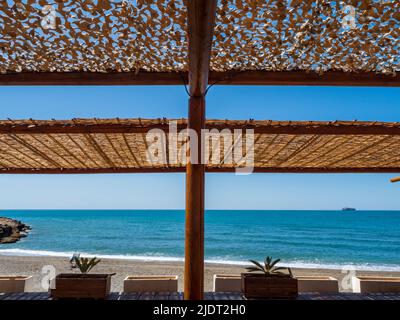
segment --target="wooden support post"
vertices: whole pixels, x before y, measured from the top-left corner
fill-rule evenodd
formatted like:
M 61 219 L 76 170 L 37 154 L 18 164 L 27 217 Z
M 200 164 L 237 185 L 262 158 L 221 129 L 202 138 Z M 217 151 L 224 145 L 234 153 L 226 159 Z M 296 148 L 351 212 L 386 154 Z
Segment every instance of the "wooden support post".
M 217 3 L 217 0 L 189 0 L 187 4 L 188 16 L 189 72 L 188 76 L 189 80 L 189 92 L 190 96 L 189 107 L 188 128 L 193 130 L 196 133 L 198 142 L 197 163 L 192 163 L 188 158 L 186 173 L 186 227 L 185 250 L 184 299 L 188 300 L 198 300 L 203 299 L 204 283 L 204 195 L 205 167 L 202 160 L 202 145 L 201 132 L 205 125 L 205 97 L 207 88 L 209 73 L 210 59 Z
M 186 174 L 186 227 L 185 250 L 185 260 L 184 291 L 185 299 L 190 300 L 200 300 L 203 298 L 204 284 L 204 201 L 205 165 L 200 162 L 194 165 L 189 161 L 187 165 Z M 188 128 L 196 132 L 198 139 L 198 154 L 199 161 L 201 157 L 201 130 L 205 125 L 205 97 L 191 97 L 189 101 L 189 115 Z

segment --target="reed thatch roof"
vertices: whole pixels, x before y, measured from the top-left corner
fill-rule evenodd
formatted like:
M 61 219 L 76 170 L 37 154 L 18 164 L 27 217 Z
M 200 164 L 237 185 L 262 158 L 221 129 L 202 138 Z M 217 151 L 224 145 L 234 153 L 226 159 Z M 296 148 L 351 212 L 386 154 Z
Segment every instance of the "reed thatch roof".
M 168 133 L 171 120 L 163 119 L 76 119 L 65 121 L 5 120 L 0 122 L 0 173 L 102 173 L 145 172 L 185 172 L 184 155 L 177 153 L 177 163 L 153 164 L 147 157 L 149 143 L 145 135 L 152 129 L 161 129 Z M 245 133 L 245 129 L 254 129 L 254 171 L 259 172 L 400 172 L 400 123 L 362 122 L 328 122 L 258 121 L 251 120 L 245 121 L 208 120 L 206 124 L 207 129 L 230 130 L 240 129 Z M 235 170 L 236 163 L 224 163 L 223 159 L 229 157 L 237 146 L 237 140 L 232 138 L 232 146 L 219 149 L 220 163 L 210 162 L 205 169 L 209 172 L 230 172 Z M 184 118 L 175 121 L 178 131 L 187 127 L 187 122 Z M 172 138 L 167 134 L 167 157 L 171 159 Z M 215 151 L 209 143 L 210 158 Z M 220 136 L 221 146 L 223 146 L 223 136 Z M 243 141 L 243 150 L 247 149 Z M 183 145 L 184 140 L 177 145 Z
M 90 0 L 70 1 L 37 0 L 21 1 L 9 0 L 0 2 L 0 73 L 41 72 L 133 72 L 145 71 L 158 72 L 188 72 L 187 15 L 186 0 Z M 211 58 L 211 71 L 247 71 L 251 70 L 274 71 L 300 70 L 321 72 L 328 71 L 393 73 L 400 70 L 399 44 L 400 34 L 400 1 L 349 1 L 350 7 L 338 1 L 309 1 L 219 0 L 217 9 Z

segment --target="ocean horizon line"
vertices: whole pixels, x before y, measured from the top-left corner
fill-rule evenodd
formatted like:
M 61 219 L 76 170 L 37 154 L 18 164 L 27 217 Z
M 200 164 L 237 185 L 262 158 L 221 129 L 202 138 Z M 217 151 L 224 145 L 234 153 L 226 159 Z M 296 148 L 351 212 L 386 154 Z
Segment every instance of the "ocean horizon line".
M 32 211 L 185 211 L 185 209 L 156 209 L 148 208 L 140 209 L 142 208 L 130 209 L 114 209 L 110 208 L 100 209 L 79 209 L 81 208 L 65 209 L 54 208 L 48 209 L 41 209 L 39 208 L 35 209 L 31 209 L 25 208 L 27 209 L 0 209 L 0 214 L 5 211 L 25 211 L 23 210 Z M 319 212 L 323 211 L 328 212 L 334 212 L 343 211 L 343 209 L 205 209 L 205 212 L 210 211 L 271 211 L 281 211 L 304 212 Z M 376 212 L 380 211 L 387 212 L 399 212 L 400 209 L 358 209 L 350 212 Z
M 301 269 L 313 269 L 336 270 L 348 270 L 369 271 L 400 272 L 400 265 L 380 265 L 364 263 L 366 264 L 348 263 L 333 264 L 327 263 L 319 263 L 303 261 L 288 261 L 280 265 L 287 267 Z M 85 252 L 79 252 L 82 256 L 93 257 L 95 256 L 100 259 L 119 260 L 132 261 L 155 262 L 185 262 L 183 257 L 145 255 L 113 254 L 100 254 Z M 69 258 L 78 252 L 51 251 L 45 250 L 6 249 L 0 249 L 0 256 L 23 257 L 28 257 Z M 207 259 L 206 257 L 205 262 L 211 264 L 241 266 L 245 267 L 250 265 L 251 262 L 239 260 L 230 260 L 222 258 Z

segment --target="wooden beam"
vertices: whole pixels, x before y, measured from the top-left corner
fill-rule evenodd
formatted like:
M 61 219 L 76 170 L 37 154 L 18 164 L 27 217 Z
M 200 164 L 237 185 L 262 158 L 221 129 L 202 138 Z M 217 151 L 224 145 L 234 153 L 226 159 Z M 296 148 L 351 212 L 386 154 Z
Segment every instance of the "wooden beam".
M 66 168 L 62 169 L 58 168 L 0 168 L 0 174 L 81 174 L 122 174 L 159 173 L 182 173 L 186 172 L 186 167 L 142 167 L 140 168 Z M 308 167 L 255 167 L 253 173 L 280 173 L 303 174 L 337 174 L 360 173 L 374 173 L 378 174 L 385 173 L 400 173 L 400 167 L 337 167 L 333 168 L 325 167 L 312 168 Z M 205 169 L 205 173 L 235 173 L 235 168 L 231 167 L 209 167 Z
M 389 181 L 393 182 L 391 183 L 400 182 L 400 177 L 396 177 L 394 178 L 393 178 Z
M 253 129 L 255 134 L 262 134 L 325 135 L 400 135 L 400 123 L 364 122 L 353 121 L 339 122 L 295 121 L 264 121 L 260 122 L 256 121 L 227 121 L 211 120 L 205 122 L 205 127 L 210 130 L 215 129 L 219 130 L 228 129 L 232 130 L 239 129 Z M 164 121 L 158 123 L 155 119 L 149 124 L 143 125 L 137 121 L 129 123 L 88 123 L 69 121 L 56 120 L 52 121 L 26 121 L 22 122 L 4 121 L 0 121 L 0 134 L 65 134 L 112 133 L 119 134 L 130 133 L 146 133 L 153 129 L 160 129 L 169 133 L 169 127 L 168 120 Z M 170 121 L 177 121 L 177 131 L 187 128 L 187 122 L 185 119 L 173 120 Z
M 0 174 L 124 174 L 133 173 L 137 174 L 144 173 L 182 173 L 186 171 L 185 167 L 149 167 L 127 168 L 103 168 L 98 168 L 35 168 L 0 168 Z
M 374 72 L 354 72 L 330 71 L 320 74 L 314 72 L 298 71 L 282 71 L 278 72 L 268 71 L 229 71 L 225 72 L 209 72 L 208 84 L 223 85 L 276 85 L 285 86 L 289 85 L 294 86 L 345 86 L 388 87 L 400 87 L 400 74 L 392 75 L 388 75 L 378 74 Z M 64 86 L 77 85 L 86 85 L 90 86 L 101 85 L 177 85 L 188 84 L 188 72 L 143 72 L 138 73 L 128 72 L 111 72 L 107 73 L 85 72 L 48 72 L 0 74 L 0 86 L 7 86 L 66 85 Z
M 121 85 L 179 85 L 188 84 L 187 73 L 171 72 L 140 72 L 136 73 L 132 72 L 111 72 L 107 73 L 91 72 L 22 72 L 22 73 L 0 74 L 0 85 L 5 86 L 40 86 L 45 85 L 49 86 L 53 85 L 74 86 L 86 85 L 93 86 L 104 85 L 108 86 Z
M 255 167 L 253 173 L 284 173 L 307 174 L 336 174 L 343 173 L 341 174 L 350 173 L 400 173 L 400 167 Z M 206 168 L 206 172 L 211 173 L 230 173 L 235 172 L 235 168 L 229 168 L 225 167 L 219 168 L 211 168 Z
M 365 122 L 359 122 L 355 121 L 353 122 L 340 123 L 330 122 L 309 122 L 277 123 L 274 125 L 255 125 L 253 128 L 255 134 L 277 134 L 300 135 L 400 135 L 400 123 L 387 123 Z M 250 130 L 252 126 L 248 126 Z
M 285 86 L 289 85 L 296 86 L 359 86 L 396 87 L 400 87 L 400 74 L 390 75 L 378 74 L 374 72 L 354 72 L 332 71 L 328 71 L 322 74 L 314 72 L 298 71 L 281 71 L 277 72 L 269 71 L 241 71 L 236 72 L 211 72 L 209 79 L 210 83 L 214 83 L 220 85 L 278 85 Z
M 184 298 L 187 300 L 199 300 L 203 299 L 204 287 L 204 202 L 205 166 L 202 160 L 202 151 L 203 143 L 200 138 L 202 129 L 205 129 L 205 98 L 208 80 L 211 50 L 217 3 L 217 0 L 191 0 L 187 2 L 188 17 L 189 87 L 189 92 L 190 96 L 189 103 L 188 129 L 194 130 L 198 138 L 197 150 L 189 150 L 192 152 L 197 151 L 197 163 L 193 163 L 189 155 L 186 168 L 186 215 L 185 238 L 185 260 L 184 283 Z
M 0 134 L 72 134 L 105 133 L 103 134 L 111 133 L 115 134 L 136 133 L 146 133 L 153 129 L 159 129 L 169 133 L 169 125 L 166 123 L 154 123 L 147 125 L 141 125 L 138 123 L 93 123 L 88 124 L 82 123 L 75 123 L 72 121 L 39 121 L 34 124 L 26 121 L 23 123 L 11 122 L 7 121 L 1 122 L 0 120 Z M 187 129 L 187 122 L 178 121 L 177 126 L 177 130 Z
M 232 121 L 210 120 L 205 122 L 205 127 L 210 130 L 215 129 L 219 130 L 228 129 L 232 130 L 239 129 L 243 130 L 248 129 L 253 129 L 255 134 L 263 134 L 324 135 L 400 135 L 400 123 L 366 122 L 351 121 L 339 122 L 295 121 Z M 64 134 L 113 133 L 117 134 L 132 133 L 146 133 L 153 129 L 160 129 L 169 133 L 169 127 L 168 120 L 164 120 L 157 122 L 155 119 L 146 125 L 135 119 L 130 122 L 111 122 L 105 123 L 93 121 L 89 123 L 81 122 L 56 120 L 46 121 L 0 121 L 0 134 Z M 170 121 L 176 121 L 178 131 L 187 128 L 187 121 L 184 119 L 173 119 Z

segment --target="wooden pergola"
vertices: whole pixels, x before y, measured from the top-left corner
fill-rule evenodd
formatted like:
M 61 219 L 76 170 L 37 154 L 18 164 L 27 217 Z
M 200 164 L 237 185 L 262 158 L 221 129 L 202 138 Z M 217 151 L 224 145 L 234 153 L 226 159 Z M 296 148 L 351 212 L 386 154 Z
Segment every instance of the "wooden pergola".
M 62 120 L 34 120 L 0 120 L 0 173 L 11 174 L 31 173 L 52 174 L 137 173 L 169 173 L 186 171 L 186 154 L 181 152 L 186 146 L 188 139 L 186 135 L 180 141 L 176 136 L 189 125 L 187 119 L 84 119 Z M 254 172 L 321 173 L 356 172 L 385 173 L 400 172 L 400 123 L 347 121 L 324 122 L 314 121 L 265 121 L 206 120 L 204 126 L 210 133 L 204 141 L 208 157 L 204 168 L 206 172 L 233 172 L 237 169 L 246 165 L 243 161 L 225 161 L 234 157 L 236 142 L 234 136 L 235 130 L 245 135 L 249 129 L 252 135 L 251 156 L 246 145 L 247 141 L 240 141 L 242 158 L 248 157 Z M 149 147 L 157 137 L 149 135 L 155 128 L 166 134 L 159 139 L 164 142 L 162 161 L 151 160 Z M 176 133 L 172 132 L 171 122 L 175 124 Z M 228 128 L 228 135 L 221 133 Z M 211 130 L 218 130 L 213 135 Z
M 280 1 L 242 0 L 190 0 L 84 1 L 48 2 L 46 9 L 37 1 L 13 3 L 3 1 L 0 5 L 1 38 L 0 43 L 0 85 L 188 85 L 189 103 L 188 120 L 178 122 L 181 127 L 188 127 L 198 133 L 206 126 L 220 128 L 253 128 L 255 132 L 255 172 L 400 172 L 400 127 L 397 123 L 333 122 L 328 123 L 255 121 L 230 122 L 205 119 L 205 99 L 209 85 L 265 85 L 400 86 L 399 68 L 400 5 L 398 1 L 366 1 L 352 2 L 357 16 L 349 17 L 357 20 L 350 26 L 343 24 L 346 15 L 338 1 L 291 1 L 284 4 Z M 197 164 L 154 166 L 140 160 L 145 146 L 142 135 L 151 128 L 167 129 L 165 120 L 118 119 L 104 120 L 76 120 L 69 121 L 4 121 L 0 123 L 1 173 L 58 173 L 186 172 L 186 227 L 184 287 L 185 299 L 201 299 L 203 295 L 204 257 L 204 186 L 205 172 L 232 172 L 235 168 L 227 165 L 208 166 Z

